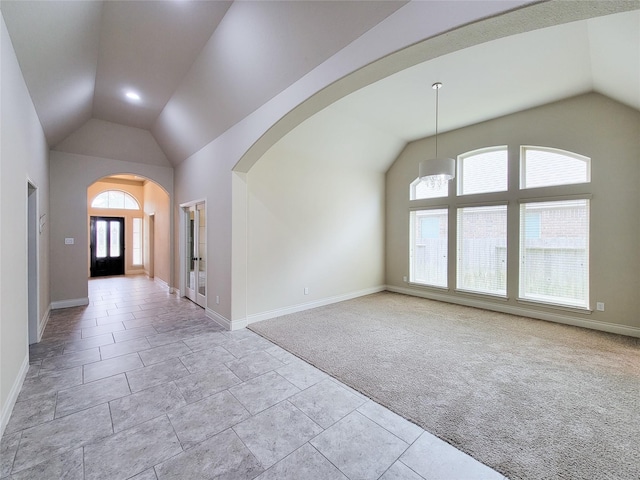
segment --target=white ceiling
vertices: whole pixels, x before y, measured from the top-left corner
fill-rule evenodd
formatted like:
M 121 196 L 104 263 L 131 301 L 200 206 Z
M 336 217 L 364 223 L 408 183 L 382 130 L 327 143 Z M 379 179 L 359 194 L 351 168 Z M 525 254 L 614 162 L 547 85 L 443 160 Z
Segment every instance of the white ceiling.
M 172 2 L 107 1 L 103 5 L 95 87 L 93 102 L 93 117 L 100 119 L 146 129 L 150 129 L 183 78 L 217 27 L 231 5 L 231 1 L 199 2 Z M 142 98 L 139 104 L 127 101 L 123 96 L 123 90 L 132 89 L 140 93 Z
M 173 0 L 135 1 L 34 1 L 0 0 L 0 6 L 22 70 L 49 143 L 53 148 L 92 119 L 149 130 L 174 165 L 212 140 L 349 43 L 402 7 L 405 2 L 353 1 L 314 2 L 184 1 Z M 402 71 L 348 95 L 304 123 L 281 140 L 290 148 L 308 155 L 372 162 L 383 172 L 405 142 L 434 133 L 434 94 L 430 84 L 440 80 L 445 86 L 440 92 L 440 131 L 449 130 L 593 90 L 640 110 L 640 4 L 635 3 L 636 10 L 552 27 L 499 39 L 442 56 Z M 177 135 L 182 143 L 168 140 L 169 131 L 180 127 L 163 123 L 163 112 L 177 109 L 197 127 Z M 138 90 L 142 98 L 137 104 L 124 100 L 123 93 L 127 88 Z M 229 96 L 231 90 L 246 94 Z
M 166 144 L 153 127 L 172 96 L 178 96 L 177 102 L 191 121 L 188 143 L 169 157 L 175 164 L 208 143 L 313 68 L 406 3 L 402 1 L 383 2 L 375 1 L 303 1 L 137 0 L 120 1 L 104 0 L 1 0 L 0 5 L 21 69 L 50 146 L 54 147 L 92 118 L 153 131 L 160 145 Z M 127 89 L 136 90 L 142 98 L 137 102 L 127 101 L 123 95 Z M 229 84 L 237 91 L 239 81 L 244 88 L 242 95 L 229 95 Z
M 281 140 L 282 147 L 320 159 L 332 158 L 336 161 L 358 162 L 384 172 L 406 143 L 435 133 L 435 93 L 431 86 L 436 80 L 444 84 L 439 93 L 439 132 L 448 131 L 574 96 L 595 91 L 640 111 L 640 11 L 636 10 L 541 29 L 492 41 L 452 53 L 406 69 L 348 95 L 300 125 Z M 345 132 L 350 132 L 348 136 L 360 138 L 359 142 L 344 142 Z
M 193 2 L 188 5 L 173 1 L 144 2 L 138 1 L 2 1 L 1 7 L 23 74 L 50 145 L 54 146 L 92 117 L 136 127 L 149 129 L 224 15 L 231 2 Z M 124 101 L 123 91 L 128 88 L 138 90 L 143 98 L 139 104 Z

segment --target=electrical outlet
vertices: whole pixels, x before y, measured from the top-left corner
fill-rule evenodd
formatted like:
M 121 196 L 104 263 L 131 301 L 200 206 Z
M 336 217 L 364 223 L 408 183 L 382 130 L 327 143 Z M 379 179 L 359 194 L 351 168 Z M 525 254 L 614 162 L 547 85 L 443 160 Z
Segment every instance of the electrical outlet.
M 599 311 L 605 311 L 605 303 L 603 302 L 597 302 L 596 305 L 596 310 Z
M 220 302 L 219 296 L 216 296 L 216 304 L 219 304 Z
M 403 282 L 407 282 L 407 276 L 403 276 Z
M 304 289 L 304 295 L 308 295 L 309 293 L 309 289 L 310 288 L 306 287 Z

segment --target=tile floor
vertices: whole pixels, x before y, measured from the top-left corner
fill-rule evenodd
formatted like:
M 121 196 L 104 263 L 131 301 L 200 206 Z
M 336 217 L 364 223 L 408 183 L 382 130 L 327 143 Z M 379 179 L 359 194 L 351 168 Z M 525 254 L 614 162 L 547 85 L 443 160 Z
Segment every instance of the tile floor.
M 0 479 L 139 479 L 270 479 L 285 480 L 346 479 L 416 480 L 425 479 L 504 479 L 499 474 L 250 331 L 227 332 L 205 317 L 203 310 L 187 300 L 166 293 L 166 289 L 143 277 L 114 277 L 89 281 L 90 306 L 52 311 L 42 342 L 30 347 L 30 368 L 1 442 Z

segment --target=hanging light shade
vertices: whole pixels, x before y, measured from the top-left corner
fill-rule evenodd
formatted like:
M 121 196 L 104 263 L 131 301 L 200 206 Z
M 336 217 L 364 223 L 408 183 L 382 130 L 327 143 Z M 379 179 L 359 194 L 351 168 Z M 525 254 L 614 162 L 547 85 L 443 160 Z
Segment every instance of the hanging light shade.
M 438 93 L 443 83 L 437 82 L 431 86 L 436 92 L 435 125 L 435 156 L 434 158 L 421 161 L 419 165 L 419 179 L 424 182 L 431 188 L 440 188 L 450 180 L 455 177 L 455 160 L 452 158 L 442 157 L 438 158 L 438 114 L 439 102 Z

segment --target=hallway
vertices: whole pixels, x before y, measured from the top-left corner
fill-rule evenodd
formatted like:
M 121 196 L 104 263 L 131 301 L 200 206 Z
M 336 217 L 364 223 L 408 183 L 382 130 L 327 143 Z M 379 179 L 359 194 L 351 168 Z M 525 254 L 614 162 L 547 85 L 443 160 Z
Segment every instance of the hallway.
M 142 276 L 95 279 L 89 281 L 90 306 L 53 311 L 41 343 L 30 347 L 30 368 L 2 440 L 0 478 L 23 479 L 194 479 L 217 478 L 242 479 L 372 479 L 471 478 L 503 479 L 499 474 L 354 391 L 247 329 L 227 332 L 205 316 L 204 310 L 187 300 L 168 294 L 165 288 Z

